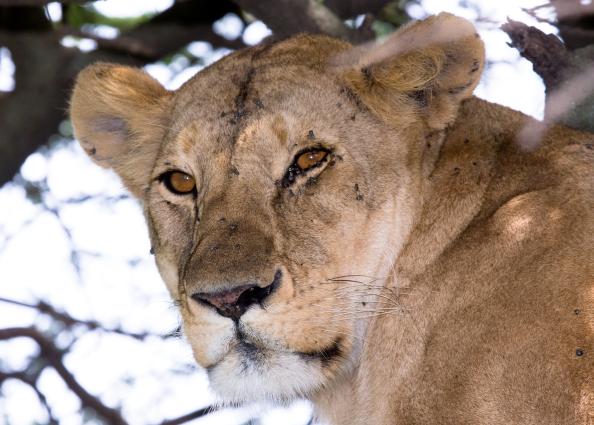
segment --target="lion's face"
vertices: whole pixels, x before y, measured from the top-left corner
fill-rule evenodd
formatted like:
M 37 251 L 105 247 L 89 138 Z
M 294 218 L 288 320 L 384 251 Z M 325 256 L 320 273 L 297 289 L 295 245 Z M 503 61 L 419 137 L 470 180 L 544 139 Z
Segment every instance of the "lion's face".
M 238 52 L 200 73 L 175 93 L 167 92 L 148 76 L 130 68 L 98 65 L 82 73 L 73 97 L 72 115 L 78 139 L 93 158 L 117 170 L 130 189 L 143 201 L 158 267 L 173 298 L 179 301 L 186 335 L 198 363 L 207 369 L 213 389 L 227 402 L 263 399 L 285 400 L 311 394 L 356 366 L 368 319 L 396 306 L 382 286 L 410 228 L 414 207 L 414 176 L 422 161 L 426 135 L 441 131 L 453 114 L 445 101 L 438 104 L 441 121 L 424 119 L 422 107 L 431 107 L 421 87 L 399 88 L 402 82 L 382 80 L 387 68 L 405 66 L 392 58 L 381 65 L 331 65 L 336 54 L 351 51 L 348 45 L 325 37 L 299 37 L 274 45 Z M 459 61 L 468 67 L 463 81 L 449 74 L 448 100 L 454 107 L 476 85 L 478 64 L 482 64 L 481 48 L 470 54 L 466 52 Z M 419 59 L 436 67 L 427 71 L 433 85 L 447 84 L 436 80 L 440 66 L 452 75 L 451 54 L 443 49 L 435 60 L 435 47 Z M 409 62 L 413 63 L 415 52 L 403 54 Z M 468 44 L 476 39 L 465 34 Z M 97 102 L 88 106 L 89 95 Z
M 397 234 L 385 231 L 397 225 L 401 181 L 407 177 L 398 173 L 405 169 L 402 150 L 386 149 L 386 139 L 396 144 L 400 135 L 357 107 L 340 86 L 325 76 L 295 66 L 295 76 L 282 75 L 292 68 L 263 67 L 252 70 L 249 83 L 223 71 L 196 78 L 173 100 L 173 110 L 189 111 L 172 123 L 155 166 L 145 204 L 157 261 L 171 293 L 181 301 L 185 332 L 199 364 L 208 369 L 213 386 L 225 399 L 286 398 L 307 394 L 353 362 L 352 357 L 363 334 L 356 324 L 369 312 L 377 291 L 361 289 L 359 282 L 380 288 L 397 242 Z M 179 195 L 170 190 L 171 170 L 179 170 L 195 179 L 195 190 Z M 210 103 L 209 111 L 200 106 Z M 230 297 L 219 301 L 218 295 Z

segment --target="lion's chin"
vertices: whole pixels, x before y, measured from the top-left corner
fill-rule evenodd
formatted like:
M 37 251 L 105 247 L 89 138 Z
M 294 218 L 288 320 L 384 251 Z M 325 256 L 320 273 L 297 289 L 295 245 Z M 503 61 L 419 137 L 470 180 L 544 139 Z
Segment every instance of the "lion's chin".
M 303 354 L 259 348 L 249 343 L 243 342 L 238 342 L 221 361 L 208 369 L 211 387 L 222 404 L 241 404 L 249 402 L 268 401 L 279 403 L 285 403 L 298 398 L 306 397 L 321 387 L 324 382 L 324 374 L 319 361 Z

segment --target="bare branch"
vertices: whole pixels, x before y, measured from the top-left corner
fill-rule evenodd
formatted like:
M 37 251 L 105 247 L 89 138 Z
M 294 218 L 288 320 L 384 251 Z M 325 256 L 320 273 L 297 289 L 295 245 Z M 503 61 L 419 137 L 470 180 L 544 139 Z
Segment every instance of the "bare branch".
M 531 27 L 521 22 L 510 20 L 502 26 L 502 30 L 508 34 L 511 39 L 510 46 L 516 48 L 522 56 L 529 60 L 533 64 L 534 70 L 543 80 L 548 91 L 554 89 L 559 86 L 562 81 L 562 74 L 566 67 L 569 60 L 568 53 L 562 42 L 554 35 L 550 34 L 546 34 L 534 27 Z
M 240 10 L 231 0 L 219 0 L 215 2 L 207 0 L 188 0 L 178 2 L 149 21 L 121 35 L 119 45 L 124 45 L 134 43 L 135 46 L 142 46 L 143 56 L 139 56 L 140 59 L 155 60 L 178 50 L 195 40 L 206 41 L 218 47 L 225 47 L 233 49 L 245 47 L 241 39 L 233 40 L 228 40 L 213 32 L 212 26 L 214 22 L 228 13 L 234 13 L 239 14 Z
M 64 352 L 58 348 L 55 344 L 34 327 L 19 327 L 0 329 L 0 341 L 21 337 L 31 338 L 39 345 L 41 352 L 40 357 L 53 367 L 71 390 L 80 398 L 83 407 L 91 409 L 111 424 L 118 425 L 127 425 L 127 423 L 118 411 L 103 404 L 99 398 L 87 392 L 76 380 L 72 374 L 68 371 L 63 362 Z M 30 377 L 24 372 L 14 372 L 8 373 L 0 371 L 0 384 L 7 379 L 18 379 L 28 384 L 35 390 L 43 404 L 47 406 L 48 412 L 51 418 L 51 411 L 45 400 L 44 395 L 36 388 L 36 379 Z M 207 415 L 218 409 L 213 406 L 208 406 L 176 418 L 162 421 L 159 425 L 175 425 L 182 424 Z M 33 305 L 11 300 L 1 299 L 0 301 L 8 302 L 25 307 L 37 308 Z M 60 319 L 66 321 L 70 320 L 69 315 Z M 50 310 L 52 317 L 56 310 Z M 56 313 L 61 317 L 62 313 Z
M 501 28 L 509 35 L 512 40 L 511 46 L 517 48 L 522 56 L 532 62 L 534 70 L 545 82 L 547 97 L 545 105 L 545 123 L 532 124 L 522 131 L 521 138 L 526 146 L 537 146 L 546 126 L 558 123 L 580 130 L 593 132 L 592 115 L 594 111 L 594 84 L 591 73 L 594 69 L 594 46 L 568 51 L 562 42 L 554 35 L 544 33 L 536 28 L 528 26 L 522 23 L 511 20 Z
M 30 376 L 26 371 L 12 372 L 6 372 L 0 371 L 0 387 L 3 382 L 10 379 L 14 379 L 22 382 L 29 386 L 36 394 L 41 403 L 46 411 L 48 415 L 49 419 L 48 425 L 58 425 L 59 423 L 57 419 L 53 415 L 52 410 L 45 395 L 41 392 L 37 386 L 37 380 L 42 369 L 34 376 Z
M 378 15 L 382 8 L 394 0 L 324 0 L 324 5 L 335 13 L 339 17 L 342 19 L 352 18 L 364 14 L 369 14 Z
M 373 38 L 373 34 L 370 30 L 358 31 L 346 27 L 340 18 L 321 2 L 314 0 L 234 0 L 238 5 L 266 23 L 276 36 L 282 38 L 302 32 L 321 33 L 353 42 L 361 42 Z
M 551 3 L 555 10 L 557 18 L 557 25 L 561 37 L 568 50 L 574 50 L 594 43 L 594 32 L 592 25 L 594 18 L 594 3 L 578 0 L 551 0 Z
M 108 39 L 73 28 L 63 28 L 59 30 L 59 34 L 95 40 L 99 49 L 116 53 L 126 54 L 143 61 L 155 61 L 173 52 L 182 48 L 191 42 L 197 40 L 208 42 L 215 46 L 236 49 L 246 47 L 241 39 L 229 40 L 213 32 L 212 25 L 202 25 L 194 27 L 168 26 L 159 26 L 147 25 L 112 39 Z
M 64 352 L 58 348 L 55 344 L 34 327 L 9 328 L 0 329 L 0 340 L 7 340 L 20 337 L 26 337 L 32 339 L 39 345 L 41 352 L 41 357 L 49 363 L 59 375 L 73 393 L 75 393 L 80 400 L 83 407 L 91 409 L 111 424 L 118 425 L 127 425 L 127 423 L 118 411 L 103 404 L 98 397 L 91 394 L 82 386 L 65 366 L 63 362 Z
M 149 332 L 137 333 L 127 331 L 119 327 L 115 328 L 106 328 L 99 322 L 92 320 L 85 320 L 77 319 L 64 312 L 59 311 L 49 304 L 43 301 L 40 301 L 36 304 L 31 304 L 20 301 L 0 297 L 0 302 L 16 305 L 22 307 L 36 310 L 51 317 L 67 326 L 74 326 L 79 325 L 91 330 L 97 330 L 105 332 L 118 334 L 140 340 L 144 340 L 149 337 L 156 337 L 167 338 L 168 335 L 163 336 L 150 333 Z

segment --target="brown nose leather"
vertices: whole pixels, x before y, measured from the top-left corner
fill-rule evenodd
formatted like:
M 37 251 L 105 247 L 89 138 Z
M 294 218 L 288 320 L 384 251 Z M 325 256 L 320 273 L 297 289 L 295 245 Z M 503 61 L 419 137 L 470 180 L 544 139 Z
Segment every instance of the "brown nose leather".
M 243 293 L 255 287 L 257 285 L 244 285 L 228 291 L 217 292 L 211 293 L 202 293 L 194 294 L 192 298 L 197 299 L 204 301 L 218 309 L 224 309 L 237 304 L 239 299 Z
M 261 304 L 264 299 L 269 296 L 280 283 L 283 274 L 279 271 L 276 272 L 273 282 L 264 288 L 257 285 L 241 285 L 229 290 L 208 292 L 201 292 L 193 294 L 191 298 L 200 303 L 214 307 L 219 314 L 237 321 L 245 312 L 248 308 L 254 304 Z

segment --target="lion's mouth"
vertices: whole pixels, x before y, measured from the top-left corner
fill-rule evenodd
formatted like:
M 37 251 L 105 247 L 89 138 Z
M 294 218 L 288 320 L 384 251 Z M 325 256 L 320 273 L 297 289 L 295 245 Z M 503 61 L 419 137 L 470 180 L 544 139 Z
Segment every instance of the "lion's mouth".
M 262 400 L 290 400 L 296 397 L 305 397 L 312 391 L 318 389 L 329 375 L 343 369 L 343 363 L 348 357 L 348 341 L 342 336 L 327 340 L 324 345 L 310 348 L 293 347 L 282 344 L 277 341 L 259 338 L 260 334 L 250 332 L 250 328 L 242 327 L 242 331 L 235 330 L 235 335 L 228 340 L 226 349 L 217 360 L 206 368 L 212 388 L 220 398 L 226 402 L 240 402 Z
M 293 355 L 298 357 L 299 359 L 308 363 L 315 362 L 320 362 L 322 367 L 326 367 L 343 357 L 342 337 L 338 337 L 335 341 L 326 347 L 310 351 L 278 350 L 263 346 L 248 339 L 248 337 L 240 332 L 238 332 L 236 342 L 229 353 L 233 352 L 241 357 L 241 363 L 245 366 L 251 365 L 256 366 L 263 367 L 273 358 L 275 354 L 282 355 Z M 207 367 L 207 372 L 215 368 L 224 361 L 224 357 L 221 360 Z
M 238 335 L 238 342 L 236 350 L 246 360 L 254 363 L 261 364 L 275 352 L 286 354 L 292 354 L 307 362 L 320 361 L 323 366 L 327 366 L 335 360 L 342 357 L 343 353 L 342 344 L 342 338 L 339 337 L 326 347 L 310 351 L 276 350 L 266 347 L 262 347 L 257 344 L 250 341 L 243 335 Z

